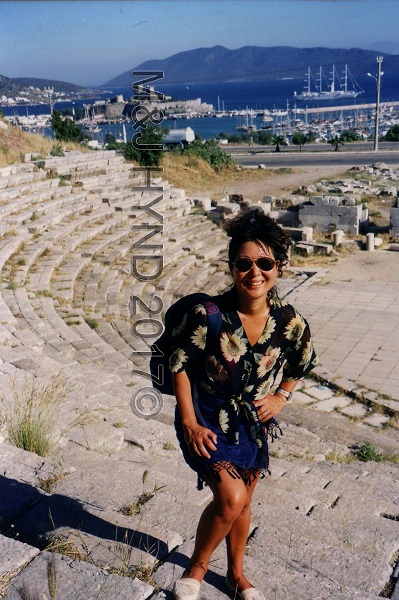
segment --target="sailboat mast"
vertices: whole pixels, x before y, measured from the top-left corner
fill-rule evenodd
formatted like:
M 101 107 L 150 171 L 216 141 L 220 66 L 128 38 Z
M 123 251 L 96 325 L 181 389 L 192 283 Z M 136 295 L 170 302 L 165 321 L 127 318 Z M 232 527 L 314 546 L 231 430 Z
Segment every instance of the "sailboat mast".
M 334 92 L 335 90 L 335 65 L 333 65 L 332 70 L 332 76 L 330 88 L 330 92 Z

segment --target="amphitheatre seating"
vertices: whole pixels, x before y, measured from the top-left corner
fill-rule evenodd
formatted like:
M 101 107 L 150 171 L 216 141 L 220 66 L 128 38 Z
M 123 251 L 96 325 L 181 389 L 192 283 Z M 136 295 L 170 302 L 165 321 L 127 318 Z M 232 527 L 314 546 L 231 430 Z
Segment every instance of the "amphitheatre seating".
M 164 271 L 157 281 L 138 281 L 131 275 L 132 244 L 143 237 L 142 229 L 132 230 L 132 226 L 154 221 L 143 208 L 160 195 L 152 190 L 134 191 L 133 187 L 143 185 L 143 175 L 135 172 L 116 153 L 98 152 L 83 155 L 71 153 L 0 171 L 0 193 L 4 194 L 0 203 L 3 237 L 0 241 L 0 265 L 4 276 L 17 285 L 2 284 L 0 300 L 0 350 L 1 372 L 10 374 L 31 373 L 37 378 L 46 380 L 61 370 L 77 388 L 62 408 L 63 419 L 71 422 L 84 406 L 92 413 L 94 422 L 83 426 L 74 425 L 66 436 L 67 447 L 83 448 L 76 482 L 81 481 L 82 464 L 87 464 L 87 478 L 97 460 L 99 465 L 104 465 L 104 456 L 93 440 L 100 438 L 107 453 L 112 453 L 123 444 L 124 435 L 111 425 L 118 420 L 128 423 L 139 446 L 157 448 L 159 460 L 134 445 L 129 447 L 143 470 L 129 478 L 129 484 L 138 490 L 146 464 L 151 473 L 149 482 L 167 486 L 168 492 L 178 485 L 175 470 L 170 468 L 163 445 L 173 447 L 174 433 L 171 429 L 172 409 L 155 422 L 142 421 L 130 410 L 130 399 L 137 389 L 148 385 L 148 379 L 132 374 L 133 368 L 147 372 L 148 357 L 144 355 L 150 342 L 132 334 L 132 324 L 144 314 L 131 315 L 131 299 L 133 293 L 148 303 L 154 293 L 162 297 L 165 309 L 184 290 L 198 291 L 213 271 L 213 267 L 203 267 L 201 239 L 212 249 L 211 261 L 215 261 L 226 235 L 200 215 L 190 214 L 192 204 L 183 193 L 163 181 L 163 198 L 154 208 L 163 216 L 162 233 L 142 244 L 163 243 Z M 146 535 L 157 536 L 165 545 L 171 537 L 167 527 L 158 524 L 142 529 Z M 166 495 L 161 499 L 169 505 L 176 528 L 180 526 L 174 499 Z M 194 491 L 189 510 L 196 515 L 199 500 Z M 86 540 L 96 554 L 98 538 L 87 536 Z M 110 459 L 110 471 L 121 467 L 120 458 Z M 67 486 L 64 491 L 79 499 L 84 497 Z M 148 506 L 153 520 L 158 509 L 155 503 Z M 122 522 L 118 511 L 110 522 Z M 144 556 L 143 550 L 138 550 L 132 557 Z M 90 437 L 97 427 L 102 434 Z M 191 525 L 180 525 L 188 533 Z M 140 515 L 134 524 L 139 529 Z M 161 184 L 154 178 L 152 185 Z
M 0 205 L 4 209 L 0 243 L 0 263 L 3 279 L 0 297 L 0 374 L 3 392 L 11 392 L 11 379 L 23 380 L 25 374 L 32 374 L 37 382 L 48 382 L 61 371 L 68 381 L 68 395 L 60 405 L 58 458 L 45 459 L 3 443 L 0 438 L 1 491 L 6 490 L 6 518 L 3 514 L 4 494 L 0 494 L 1 532 L 10 525 L 17 540 L 0 536 L 0 555 L 7 539 L 12 559 L 25 550 L 30 556 L 8 572 L 13 583 L 6 598 L 12 600 L 24 586 L 38 598 L 49 586 L 48 577 L 51 555 L 57 572 L 57 597 L 68 598 L 80 585 L 79 597 L 121 597 L 129 600 L 162 596 L 151 585 L 113 573 L 130 572 L 134 565 L 154 565 L 155 558 L 164 561 L 153 577 L 165 591 L 182 571 L 185 558 L 192 551 L 193 526 L 202 507 L 211 499 L 209 491 L 195 492 L 195 474 L 185 467 L 172 430 L 174 401 L 165 395 L 163 411 L 153 419 L 139 418 L 134 411 L 136 394 L 149 385 L 146 352 L 152 340 L 133 336 L 132 324 L 144 314 L 132 315 L 132 293 L 149 304 L 154 294 L 162 298 L 165 310 L 178 296 L 203 289 L 214 295 L 228 287 L 230 279 L 226 257 L 227 235 L 204 217 L 190 212 L 192 205 L 183 192 L 163 183 L 164 199 L 155 206 L 164 218 L 162 233 L 146 243 L 163 243 L 164 270 L 157 280 L 137 281 L 131 273 L 132 244 L 144 235 L 130 227 L 153 221 L 143 209 L 115 211 L 117 204 L 102 199 L 122 197 L 143 207 L 156 197 L 154 190 L 138 193 L 131 190 L 143 178 L 114 153 L 98 152 L 89 154 L 70 153 L 62 157 L 0 169 L 0 193 L 11 193 Z M 338 600 L 377 600 L 390 573 L 388 558 L 396 549 L 394 484 L 398 474 L 390 463 L 344 464 L 316 460 L 273 458 L 273 486 L 261 481 L 253 507 L 253 527 L 246 558 L 250 578 L 266 587 L 274 597 L 306 600 L 317 595 Z M 219 549 L 200 594 L 206 600 L 226 599 L 221 583 L 226 563 L 224 548 Z M 285 430 L 295 452 L 314 448 L 317 435 L 292 425 Z M 51 536 L 76 552 L 73 560 L 59 553 L 39 552 L 27 544 L 41 545 Z M 44 211 L 38 219 L 22 226 L 22 218 L 35 210 Z M 53 492 L 43 493 L 43 481 L 55 482 Z M 290 290 L 290 281 L 281 280 L 283 294 Z M 73 185 L 59 185 L 61 177 L 73 180 Z M 324 414 L 323 429 L 329 430 L 329 415 Z M 268 503 L 256 501 L 267 493 Z M 144 375 L 132 374 L 133 369 L 141 369 Z M 14 574 L 31 560 L 18 576 Z M 75 557 L 88 558 L 92 565 Z M 303 487 L 312 494 L 300 494 Z

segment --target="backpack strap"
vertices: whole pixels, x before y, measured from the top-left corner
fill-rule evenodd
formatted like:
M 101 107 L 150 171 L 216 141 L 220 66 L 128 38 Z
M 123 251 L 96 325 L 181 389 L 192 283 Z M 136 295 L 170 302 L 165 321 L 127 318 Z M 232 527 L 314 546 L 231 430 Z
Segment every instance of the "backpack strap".
M 205 353 L 212 348 L 220 332 L 222 321 L 222 314 L 217 305 L 210 301 L 204 301 L 203 303 L 205 307 L 207 315 L 207 332 L 205 348 Z M 192 392 L 194 409 L 198 420 L 202 426 L 207 426 L 201 414 L 198 403 L 198 398 L 197 383 L 195 378 L 192 383 Z
M 210 301 L 205 301 L 204 304 L 207 314 L 207 336 L 206 341 L 205 350 L 208 350 L 213 344 L 216 340 L 221 328 L 222 318 L 222 314 L 217 305 Z

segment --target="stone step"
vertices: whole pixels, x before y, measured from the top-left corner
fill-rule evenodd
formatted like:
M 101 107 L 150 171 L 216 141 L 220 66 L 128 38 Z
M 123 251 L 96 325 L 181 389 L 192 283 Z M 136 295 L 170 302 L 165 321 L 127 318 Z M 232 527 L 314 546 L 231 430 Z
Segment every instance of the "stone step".
M 83 163 L 86 164 L 90 162 L 96 162 L 105 158 L 111 161 L 116 158 L 116 153 L 113 151 L 105 151 L 85 152 L 71 151 L 60 157 L 49 157 L 35 161 L 35 163 L 39 168 L 46 169 L 51 169 L 60 165 L 75 165 Z
M 0 190 L 4 190 L 9 189 L 41 180 L 46 179 L 46 173 L 41 171 L 36 172 L 32 171 L 13 174 L 7 177 L 0 177 Z
M 32 163 L 17 163 L 0 168 L 0 178 L 8 178 L 13 175 L 17 174 L 26 173 L 30 173 L 35 171 L 35 165 Z
M 9 231 L 9 235 L 4 239 L 0 241 L 0 271 L 2 271 L 6 262 L 13 256 L 29 237 L 29 232 L 25 229 L 21 229 L 17 231 Z
M 37 195 L 43 194 L 43 198 L 46 199 L 59 188 L 60 179 L 56 178 L 57 179 L 46 179 L 32 180 L 31 182 L 0 190 L 0 202 L 7 202 L 7 206 L 12 206 L 12 201 L 15 200 L 30 202 L 35 201 Z
M 24 243 L 23 250 L 19 251 L 18 256 L 25 261 L 25 265 L 17 265 L 17 280 L 20 284 L 24 283 L 29 273 L 29 288 L 35 291 L 49 289 L 51 273 L 46 278 L 46 285 L 38 289 L 33 282 L 39 278 L 41 269 L 48 268 L 50 263 L 54 263 L 54 268 L 62 262 L 63 252 L 59 250 L 63 240 L 68 239 L 75 232 L 85 226 L 87 227 L 99 220 L 99 215 L 86 215 L 91 212 L 91 208 L 84 205 L 80 208 L 74 207 L 72 215 L 75 219 L 70 222 L 66 219 L 62 222 L 54 225 L 50 231 L 44 231 L 42 236 L 30 240 Z M 35 271 L 31 271 L 32 267 Z M 53 245 L 57 242 L 56 246 Z
M 125 165 L 126 169 L 115 174 L 111 172 L 104 175 L 99 175 L 95 177 L 86 177 L 82 183 L 85 190 L 86 189 L 97 193 L 106 194 L 120 187 L 122 188 L 130 184 L 131 186 L 140 184 L 138 183 L 144 180 L 140 176 L 136 176 L 132 171 L 130 165 Z
M 25 289 L 21 287 L 16 289 L 14 292 L 15 299 L 19 310 L 23 318 L 26 322 L 29 328 L 31 328 L 44 343 L 44 351 L 51 357 L 63 363 L 66 360 L 70 361 L 76 352 L 73 347 L 68 344 L 48 322 L 45 318 L 41 318 L 35 310 L 32 305 Z
M 86 561 L 81 561 L 55 553 L 45 552 L 38 556 L 12 581 L 5 600 L 14 600 L 20 594 L 20 590 L 29 590 L 30 597 L 46 597 L 43 590 L 48 591 L 50 598 L 55 589 L 57 597 L 67 600 L 75 600 L 83 597 L 87 600 L 107 600 L 112 597 L 119 597 L 129 600 L 144 600 L 153 595 L 154 587 L 136 578 L 132 579 L 130 577 L 107 572 Z M 52 586 L 50 573 L 54 573 L 54 583 Z M 119 565 L 119 572 L 124 573 L 123 566 Z M 129 572 L 126 566 L 125 571 Z
M 4 597 L 12 580 L 25 566 L 31 562 L 33 558 L 39 554 L 39 549 L 33 547 L 15 540 L 0 535 L 0 554 L 1 558 L 0 571 L 0 593 L 1 597 Z

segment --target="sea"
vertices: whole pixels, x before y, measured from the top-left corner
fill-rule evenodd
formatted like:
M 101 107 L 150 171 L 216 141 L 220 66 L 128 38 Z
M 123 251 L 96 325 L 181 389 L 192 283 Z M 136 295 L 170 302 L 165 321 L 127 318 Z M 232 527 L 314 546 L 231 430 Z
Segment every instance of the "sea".
M 263 110 L 281 110 L 294 109 L 294 92 L 301 93 L 304 87 L 304 79 L 283 79 L 263 81 L 219 83 L 163 85 L 161 80 L 156 83 L 156 90 L 177 99 L 186 100 L 200 98 L 202 102 L 213 104 L 214 108 L 227 111 L 252 109 L 259 115 L 253 119 L 253 124 L 260 128 L 262 119 L 260 115 Z M 202 139 L 212 138 L 221 133 L 236 133 L 239 123 L 237 117 L 214 117 L 171 120 L 165 119 L 162 125 L 170 129 L 191 127 Z M 328 100 L 310 102 L 296 101 L 297 108 L 333 106 L 337 106 L 337 116 L 330 114 L 328 118 L 338 118 L 342 105 L 376 104 L 376 80 L 364 74 L 356 78 L 356 82 L 364 92 L 354 99 Z M 86 104 L 121 94 L 127 100 L 132 94 L 132 87 L 117 87 L 104 90 L 94 89 L 93 97 L 89 99 L 55 103 L 54 108 L 58 110 L 65 108 L 79 108 Z M 399 73 L 385 73 L 381 78 L 381 87 L 380 98 L 381 102 L 399 101 Z M 5 116 L 50 114 L 49 105 L 40 104 L 38 105 L 1 107 Z M 102 124 L 100 134 L 94 134 L 95 139 L 103 143 L 106 133 L 112 133 L 118 140 L 123 138 L 122 124 Z M 128 123 L 125 127 L 128 139 L 133 135 Z M 41 133 L 51 136 L 53 131 L 44 129 Z

